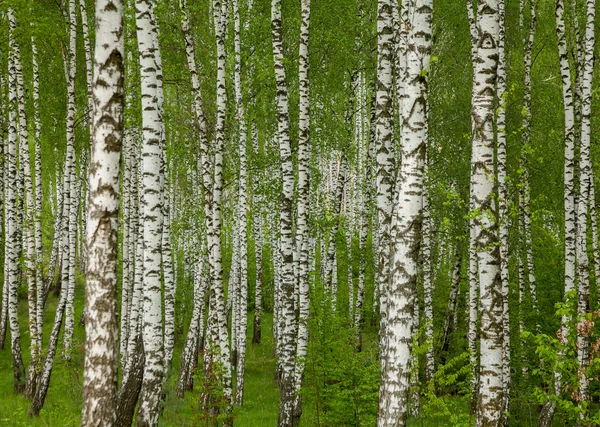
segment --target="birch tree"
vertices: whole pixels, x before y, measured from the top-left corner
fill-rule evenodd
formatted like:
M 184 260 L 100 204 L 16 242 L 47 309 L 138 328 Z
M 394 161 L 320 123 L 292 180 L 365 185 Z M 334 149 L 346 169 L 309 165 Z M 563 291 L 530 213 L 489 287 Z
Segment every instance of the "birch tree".
M 396 196 L 392 221 L 393 245 L 391 272 L 385 316 L 387 323 L 384 333 L 382 382 L 380 386 L 379 399 L 378 426 L 386 426 L 405 425 L 408 413 L 408 392 L 410 384 L 410 367 L 413 324 L 413 311 L 415 302 L 418 258 L 421 235 L 425 158 L 428 134 L 427 74 L 429 70 L 432 33 L 432 21 L 433 5 L 431 0 L 416 0 L 408 32 L 408 43 L 405 79 L 405 92 L 402 104 L 402 159 L 396 184 Z
M 17 144 L 17 96 L 16 83 L 17 75 L 14 42 L 16 21 L 14 9 L 10 8 L 8 13 L 11 49 L 8 74 L 9 94 L 9 124 L 6 156 L 7 170 L 9 180 L 6 193 L 5 206 L 5 250 L 4 275 L 6 283 L 4 297 L 7 301 L 7 315 L 11 338 L 11 345 L 13 372 L 13 390 L 17 393 L 23 393 L 25 384 L 25 369 L 22 359 L 21 348 L 20 329 L 17 309 L 18 295 L 18 263 L 17 240 L 18 236 L 16 211 L 17 207 L 17 174 L 16 170 L 17 162 L 16 156 Z
M 283 63 L 283 45 L 281 0 L 272 0 L 271 7 L 271 25 L 275 78 L 277 93 L 276 103 L 277 107 L 277 137 L 279 144 L 281 175 L 283 185 L 280 197 L 279 218 L 279 251 L 281 258 L 281 264 L 279 276 L 281 291 L 281 310 L 282 328 L 278 330 L 279 347 L 278 362 L 280 369 L 280 376 L 278 384 L 280 392 L 280 399 L 278 425 L 282 427 L 293 425 L 294 402 L 295 401 L 294 390 L 295 335 L 296 331 L 294 315 L 295 306 L 294 293 L 293 251 L 294 247 L 292 235 L 292 210 L 294 183 L 294 179 L 290 141 L 289 111 L 285 69 Z
M 155 42 L 156 23 L 154 19 L 153 4 L 148 0 L 136 0 L 136 19 L 138 46 L 140 57 L 140 65 L 143 133 L 142 152 L 142 210 L 143 232 L 143 320 L 142 333 L 145 357 L 145 366 L 139 407 L 136 419 L 136 425 L 141 426 L 157 425 L 165 366 L 164 359 L 161 283 L 161 249 L 163 218 L 162 196 L 163 150 L 162 118 L 159 103 L 160 96 L 158 92 L 157 66 L 159 50 Z
M 500 422 L 502 407 L 502 314 L 503 310 L 499 267 L 500 263 L 494 194 L 494 166 L 493 161 L 494 139 L 494 109 L 498 56 L 498 46 L 500 30 L 498 16 L 498 0 L 488 0 L 479 2 L 476 27 L 479 35 L 474 65 L 474 78 L 472 114 L 473 122 L 472 140 L 471 175 L 471 197 L 474 211 L 475 247 L 477 255 L 481 310 L 480 333 L 480 351 L 478 404 L 476 420 L 476 425 L 487 426 L 496 425 Z
M 82 425 L 112 425 L 116 419 L 117 399 L 117 280 L 120 160 L 123 133 L 124 77 L 123 1 L 107 0 L 103 2 L 96 2 L 96 37 L 94 53 L 94 76 L 92 86 L 92 109 L 91 132 L 92 146 L 89 175 L 89 202 L 87 214 L 87 253 L 89 257 L 86 270 L 86 348 L 84 374 Z

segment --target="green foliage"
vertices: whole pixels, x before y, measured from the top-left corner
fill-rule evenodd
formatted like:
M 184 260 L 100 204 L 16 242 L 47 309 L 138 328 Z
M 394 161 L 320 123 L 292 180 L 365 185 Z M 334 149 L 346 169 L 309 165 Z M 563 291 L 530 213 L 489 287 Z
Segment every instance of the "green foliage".
M 311 316 L 309 324 L 309 343 L 304 386 L 301 393 L 306 411 L 302 418 L 310 425 L 329 426 L 367 426 L 374 425 L 376 416 L 380 375 L 380 363 L 377 357 L 376 335 L 372 329 L 363 333 L 363 344 L 361 352 L 355 352 L 356 335 L 354 329 L 348 327 L 348 321 L 346 317 L 331 312 L 331 302 L 319 287 L 314 287 L 311 293 Z
M 600 316 L 600 312 L 590 312 L 577 315 L 577 297 L 575 291 L 571 291 L 566 296 L 566 303 L 556 303 L 556 318 L 566 320 L 566 335 L 560 329 L 555 337 L 544 334 L 533 335 L 529 332 L 523 332 L 523 338 L 534 340 L 536 346 L 535 353 L 538 359 L 539 367 L 533 370 L 533 374 L 541 377 L 543 386 L 534 388 L 534 397 L 538 403 L 542 404 L 549 400 L 553 402 L 563 418 L 574 422 L 578 420 L 584 425 L 600 425 L 600 418 L 597 409 L 591 410 L 594 405 L 587 401 L 582 401 L 580 397 L 580 388 L 582 373 L 589 379 L 590 389 L 597 388 L 597 379 L 600 375 L 600 336 L 594 326 L 594 320 Z M 590 344 L 590 350 L 589 365 L 582 372 L 578 359 L 578 337 L 586 336 Z M 558 375 L 561 380 L 561 388 L 558 395 L 553 386 Z

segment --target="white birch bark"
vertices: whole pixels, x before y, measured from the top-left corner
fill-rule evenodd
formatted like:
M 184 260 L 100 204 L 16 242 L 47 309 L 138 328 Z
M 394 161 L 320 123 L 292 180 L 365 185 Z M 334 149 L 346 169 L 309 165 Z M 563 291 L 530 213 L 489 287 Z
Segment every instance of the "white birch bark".
M 92 145 L 89 174 L 89 202 L 87 214 L 87 253 L 89 257 L 86 264 L 86 351 L 85 355 L 82 418 L 82 426 L 111 425 L 116 421 L 117 395 L 117 342 L 118 338 L 117 321 L 117 292 L 120 160 L 123 134 L 124 74 L 123 2 L 119 0 L 103 0 L 96 2 L 95 24 L 96 34 L 92 88 L 92 104 L 91 133 Z M 86 15 L 82 1 L 82 19 Z
M 310 96 L 309 63 L 310 0 L 301 0 L 301 18 L 299 56 L 299 80 L 300 88 L 298 158 L 298 188 L 296 234 L 296 245 L 299 255 L 297 262 L 298 276 L 298 320 L 294 377 L 294 410 L 292 424 L 298 426 L 302 412 L 302 402 L 300 392 L 304 375 L 305 362 L 307 353 L 308 341 L 309 291 L 309 239 L 308 230 L 310 201 L 309 197 L 310 183 L 309 179 L 310 145 Z
M 142 333 L 145 357 L 145 363 L 140 402 L 136 419 L 136 426 L 148 426 L 157 425 L 165 366 L 164 359 L 161 284 L 161 249 L 163 218 L 162 204 L 163 144 L 162 120 L 157 76 L 159 48 L 156 44 L 156 23 L 154 19 L 153 4 L 148 0 L 136 0 L 136 21 L 138 45 L 140 60 L 143 135 L 142 148 L 142 213 L 143 233 L 143 322 Z
M 420 233 L 422 220 L 425 155 L 428 137 L 427 75 L 429 68 L 432 33 L 432 0 L 417 0 L 414 4 L 408 35 L 407 63 L 405 78 L 405 93 L 402 105 L 402 162 L 398 173 L 396 196 L 392 221 L 393 254 L 386 312 L 387 327 L 384 336 L 382 381 L 379 394 L 378 426 L 405 426 L 408 414 L 408 392 L 410 385 L 410 369 L 414 306 L 416 298 L 417 265 L 421 237 Z
M 421 251 L 423 275 L 423 291 L 424 307 L 425 337 L 427 348 L 425 356 L 425 376 L 427 381 L 431 380 L 435 371 L 433 332 L 433 293 L 431 255 L 431 244 L 432 222 L 429 209 L 429 198 L 427 186 L 424 183 L 422 193 L 422 224 Z M 424 164 L 424 179 L 426 179 L 426 172 L 428 169 L 426 158 Z
M 477 26 L 479 36 L 474 75 L 472 117 L 473 121 L 471 193 L 471 197 L 476 214 L 474 218 L 475 231 L 475 243 L 477 254 L 481 309 L 480 336 L 479 399 L 476 420 L 476 426 L 488 426 L 497 425 L 501 419 L 502 407 L 502 300 L 500 274 L 500 254 L 498 246 L 498 233 L 496 219 L 496 208 L 493 195 L 494 189 L 494 104 L 495 100 L 499 34 L 498 9 L 498 0 L 485 0 L 479 3 Z
M 66 249 L 63 253 L 63 269 L 63 279 L 60 287 L 66 287 L 65 325 L 63 339 L 63 349 L 62 358 L 70 361 L 72 346 L 74 319 L 74 301 L 75 269 L 76 217 L 77 208 L 76 195 L 75 170 L 75 155 L 74 151 L 75 137 L 75 102 L 76 54 L 76 40 L 77 30 L 75 0 L 69 0 L 69 39 L 67 93 L 67 146 L 65 168 L 64 174 L 69 176 L 69 185 L 64 185 L 65 197 L 68 191 L 69 204 L 65 203 L 64 212 L 68 222 L 65 235 Z
M 234 20 L 234 51 L 235 57 L 234 84 L 236 104 L 236 115 L 238 126 L 239 174 L 237 221 L 237 234 L 239 249 L 239 256 L 237 257 L 239 264 L 238 289 L 236 313 L 237 321 L 236 342 L 237 354 L 235 403 L 240 406 L 243 402 L 247 320 L 247 295 L 248 291 L 247 278 L 248 261 L 247 250 L 248 239 L 247 230 L 247 162 L 246 158 L 247 144 L 247 130 L 244 100 L 242 95 L 241 76 L 241 44 L 240 35 L 241 27 L 238 0 L 233 0 L 232 5 Z
M 511 355 L 510 348 L 509 276 L 508 227 L 508 218 L 506 178 L 507 172 L 506 133 L 506 75 L 505 42 L 505 0 L 499 0 L 498 5 L 499 33 L 497 79 L 496 83 L 498 100 L 496 120 L 497 134 L 497 169 L 498 191 L 498 211 L 500 254 L 500 275 L 502 294 L 502 305 L 503 309 L 502 322 L 503 341 L 502 354 L 502 371 L 503 385 L 502 418 L 501 425 L 508 426 L 508 416 L 510 405 L 511 373 L 510 368 Z
M 18 279 L 19 271 L 17 245 L 18 236 L 17 211 L 17 161 L 16 157 L 17 147 L 17 116 L 18 106 L 16 84 L 17 75 L 14 44 L 14 35 L 16 24 L 14 10 L 10 7 L 8 12 L 10 43 L 11 49 L 8 74 L 9 96 L 9 124 L 6 157 L 8 183 L 5 202 L 5 251 L 4 276 L 6 281 L 7 309 L 8 324 L 11 336 L 11 348 L 13 371 L 13 389 L 15 393 L 23 393 L 25 384 L 25 371 L 22 359 L 19 319 L 17 309 L 19 284 Z
M 556 0 L 555 16 L 562 87 L 564 118 L 564 205 L 565 227 L 564 231 L 565 237 L 565 265 L 564 269 L 565 285 L 564 289 L 565 294 L 575 288 L 575 263 L 576 259 L 575 240 L 576 229 L 575 216 L 575 190 L 574 186 L 575 160 L 575 116 L 573 92 L 567 46 L 566 32 L 564 16 L 564 0 Z M 555 409 L 555 403 L 549 399 L 543 406 L 538 421 L 538 427 L 547 427 L 551 425 Z M 559 374 L 555 374 L 554 392 L 557 396 L 561 393 L 562 379 Z M 562 317 L 561 326 L 562 335 L 566 336 L 569 319 Z
M 593 180 L 592 165 L 590 155 L 591 141 L 592 89 L 594 66 L 595 28 L 595 2 L 591 0 L 586 0 L 586 22 L 583 70 L 581 82 L 582 101 L 581 120 L 580 155 L 579 167 L 580 171 L 580 181 L 579 202 L 577 208 L 577 237 L 576 244 L 578 276 L 579 280 L 577 316 L 582 316 L 589 311 L 589 298 L 590 294 L 589 285 L 589 257 L 587 251 L 587 217 L 589 213 L 590 190 Z M 586 370 L 589 364 L 589 336 L 583 332 L 578 332 L 577 343 L 579 368 L 578 372 L 579 382 L 579 405 L 581 410 L 580 419 L 584 418 L 587 412 L 584 405 L 590 400 L 589 381 Z M 586 320 L 581 318 L 577 326 L 578 331 L 586 331 Z
M 24 197 L 21 201 L 25 210 L 23 217 L 23 232 L 25 275 L 27 280 L 28 294 L 28 315 L 29 331 L 31 343 L 30 348 L 30 361 L 24 393 L 26 397 L 31 397 L 35 391 L 35 384 L 37 377 L 37 360 L 40 354 L 40 332 L 37 311 L 37 292 L 36 273 L 38 262 L 35 240 L 35 198 L 31 167 L 31 162 L 29 138 L 25 108 L 25 95 L 20 46 L 13 35 L 11 39 L 12 57 L 15 65 L 17 98 L 19 145 L 20 168 L 22 172 L 24 189 Z
M 32 57 L 33 79 L 34 127 L 35 131 L 34 152 L 35 183 L 34 192 L 35 204 L 34 223 L 34 234 L 37 258 L 36 263 L 36 275 L 37 313 L 38 345 L 41 352 L 43 328 L 43 316 L 45 297 L 45 289 L 43 277 L 43 250 L 41 217 L 42 213 L 42 200 L 43 194 L 41 170 L 41 128 L 39 98 L 39 70 L 37 56 L 37 44 L 32 36 Z M 41 367 L 41 357 L 36 359 L 32 359 L 38 367 Z
M 295 338 L 296 329 L 295 322 L 294 280 L 293 259 L 294 244 L 292 236 L 292 209 L 294 185 L 294 177 L 290 141 L 288 96 L 286 82 L 286 76 L 283 61 L 283 44 L 281 0 L 272 0 L 271 7 L 271 25 L 275 78 L 277 94 L 276 98 L 277 110 L 277 130 L 281 167 L 282 189 L 280 197 L 279 222 L 279 250 L 281 258 L 280 280 L 281 292 L 281 310 L 282 328 L 278 331 L 280 376 L 279 380 L 280 398 L 278 421 L 278 426 L 285 427 L 293 425 L 294 395 L 294 371 L 296 343 Z
M 253 333 L 252 344 L 260 344 L 262 332 L 261 326 L 262 318 L 262 293 L 263 271 L 262 263 L 263 259 L 263 234 L 262 225 L 263 221 L 262 214 L 262 204 L 263 196 L 258 191 L 260 183 L 262 179 L 262 174 L 258 171 L 254 174 L 253 187 L 253 200 L 252 198 L 253 207 L 252 211 L 253 217 L 253 228 L 255 248 L 256 266 L 255 303 L 253 326 Z M 252 133 L 252 141 L 254 157 L 257 160 L 259 153 L 258 136 L 256 124 L 253 122 Z
M 530 131 L 532 117 L 531 104 L 531 74 L 534 36 L 536 21 L 536 10 L 534 2 L 530 2 L 530 25 L 527 38 L 524 37 L 523 42 L 525 47 L 524 62 L 524 91 L 522 133 L 523 140 L 521 159 L 523 172 L 520 190 L 520 212 L 523 219 L 523 230 L 525 242 L 526 260 L 528 281 L 534 310 L 537 314 L 538 308 L 533 253 L 533 247 L 531 225 L 530 186 L 529 169 L 527 163 L 527 153 L 530 149 L 531 140 Z
M 215 130 L 214 150 L 214 177 L 212 185 L 212 223 L 209 236 L 210 253 L 211 283 L 209 318 L 214 325 L 210 338 L 209 346 L 218 346 L 220 353 L 220 360 L 224 375 L 222 379 L 224 397 L 228 403 L 232 399 L 230 354 L 223 284 L 223 274 L 221 244 L 221 217 L 223 182 L 223 166 L 224 132 L 226 108 L 225 63 L 226 65 L 225 40 L 226 18 L 222 12 L 222 4 L 220 0 L 213 0 L 213 16 L 216 35 L 217 59 L 217 118 Z
M 176 283 L 173 266 L 173 257 L 171 249 L 171 205 L 173 197 L 170 179 L 165 179 L 165 192 L 163 204 L 164 220 L 162 234 L 162 258 L 164 293 L 164 351 L 165 371 L 167 376 L 171 369 L 175 339 L 175 305 Z M 168 176 L 169 170 L 164 174 Z
M 122 263 L 122 281 L 120 325 L 120 336 L 119 349 L 121 369 L 123 370 L 127 364 L 128 354 L 129 330 L 132 290 L 132 283 L 133 262 L 131 249 L 134 245 L 132 239 L 133 235 L 131 226 L 132 208 L 132 183 L 136 181 L 132 179 L 132 175 L 134 151 L 132 136 L 130 130 L 124 128 L 123 135 L 122 154 L 123 160 L 123 189 L 121 197 L 121 201 L 123 220 Z M 127 97 L 126 105 L 130 106 L 130 96 Z M 130 54 L 127 59 L 132 59 Z
M 391 0 L 378 0 L 378 17 L 377 21 L 378 47 L 377 81 L 376 92 L 375 117 L 376 122 L 375 131 L 376 150 L 377 156 L 376 183 L 378 223 L 377 228 L 377 281 L 379 301 L 380 323 L 380 345 L 382 354 L 386 354 L 387 316 L 387 309 L 388 285 L 390 274 L 390 252 L 391 242 L 390 231 L 392 219 L 392 199 L 394 175 L 393 128 L 393 44 L 394 38 L 392 20 L 392 8 L 395 7 Z M 387 358 L 382 357 L 381 360 L 383 369 Z

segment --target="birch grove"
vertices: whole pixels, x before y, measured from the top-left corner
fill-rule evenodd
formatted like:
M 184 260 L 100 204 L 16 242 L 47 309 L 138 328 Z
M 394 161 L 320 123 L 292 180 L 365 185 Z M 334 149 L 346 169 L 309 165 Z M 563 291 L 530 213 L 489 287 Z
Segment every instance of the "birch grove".
M 0 163 L 1 240 L 0 371 L 7 373 L 0 396 L 0 424 L 145 426 L 170 425 L 386 426 L 429 425 L 595 425 L 599 411 L 599 253 L 596 190 L 598 116 L 594 1 L 558 1 L 306 0 L 178 0 L 72 0 L 45 2 L 9 0 L 0 4 Z

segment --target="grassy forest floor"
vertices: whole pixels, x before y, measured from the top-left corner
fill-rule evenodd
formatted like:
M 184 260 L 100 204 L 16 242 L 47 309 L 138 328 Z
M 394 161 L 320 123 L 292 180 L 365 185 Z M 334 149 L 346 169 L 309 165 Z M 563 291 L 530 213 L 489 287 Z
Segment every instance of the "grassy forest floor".
M 83 381 L 84 335 L 84 328 L 77 326 L 82 310 L 84 298 L 83 286 L 76 286 L 75 302 L 76 324 L 73 341 L 73 355 L 70 362 L 61 360 L 62 334 L 60 340 L 49 389 L 43 409 L 37 419 L 27 417 L 30 401 L 13 393 L 13 382 L 10 337 L 8 332 L 4 350 L 0 350 L 0 426 L 76 426 L 80 425 Z M 247 348 L 245 402 L 243 407 L 236 409 L 235 425 L 255 427 L 276 425 L 279 396 L 274 380 L 275 364 L 271 331 L 272 318 L 269 312 L 263 316 L 263 342 L 259 345 L 252 345 L 249 341 Z M 160 421 L 160 426 L 200 426 L 205 425 L 198 410 L 198 391 L 188 392 L 183 400 L 173 395 L 177 378 L 177 370 L 173 369 L 170 374 L 164 411 Z M 21 329 L 21 343 L 25 366 L 29 366 L 29 343 L 27 323 L 27 308 L 26 295 L 20 295 L 19 313 Z M 44 345 L 46 345 L 52 326 L 58 299 L 51 294 L 48 298 L 44 320 Z M 173 364 L 177 369 L 181 355 L 184 337 L 180 337 L 176 344 Z
M 335 337 L 335 328 L 332 335 L 312 339 L 313 357 L 307 362 L 305 383 L 303 412 L 301 426 L 374 426 L 379 382 L 376 355 L 375 334 L 374 329 L 363 338 L 363 351 L 358 358 L 351 350 L 346 349 L 340 357 L 326 357 L 332 348 L 341 348 L 349 343 L 346 337 Z M 0 351 L 0 426 L 79 426 L 82 399 L 84 328 L 77 326 L 83 305 L 83 286 L 78 282 L 75 300 L 76 323 L 73 356 L 70 362 L 61 361 L 62 341 L 61 337 L 46 401 L 39 417 L 34 419 L 27 417 L 30 402 L 13 392 L 12 364 L 9 334 L 4 349 Z M 274 379 L 275 359 L 273 354 L 272 315 L 265 312 L 262 327 L 262 344 L 252 345 L 249 331 L 246 361 L 245 401 L 243 406 L 235 409 L 235 425 L 247 427 L 276 426 L 279 396 Z M 197 379 L 195 391 L 186 393 L 185 399 L 178 399 L 174 393 L 182 347 L 185 335 L 180 333 L 176 342 L 173 365 L 166 392 L 165 408 L 159 426 L 213 426 L 198 409 L 199 383 Z M 423 408 L 425 417 L 409 420 L 408 426 L 472 426 L 473 419 L 468 413 L 468 397 L 445 396 Z M 29 347 L 26 294 L 22 293 L 19 308 L 24 363 L 27 368 L 29 361 Z M 49 295 L 44 320 L 44 337 L 46 346 L 54 318 L 58 298 Z M 534 426 L 537 420 L 536 408 L 519 408 L 519 421 L 513 420 L 510 426 Z M 564 425 L 559 418 L 555 420 L 555 426 Z

